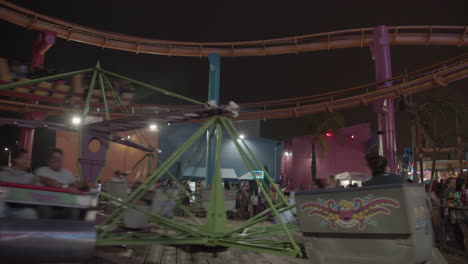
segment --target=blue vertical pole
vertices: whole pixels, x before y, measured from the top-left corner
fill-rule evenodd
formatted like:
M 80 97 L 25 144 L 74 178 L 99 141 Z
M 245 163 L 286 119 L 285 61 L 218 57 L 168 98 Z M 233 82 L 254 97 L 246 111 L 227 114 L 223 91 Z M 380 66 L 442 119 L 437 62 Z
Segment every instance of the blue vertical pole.
M 209 73 L 209 91 L 208 100 L 214 100 L 219 103 L 220 87 L 220 71 L 221 63 L 219 54 L 215 53 L 213 53 L 208 55 L 209 62 L 210 66 Z
M 220 70 L 221 62 L 219 54 L 215 53 L 208 55 L 209 63 L 209 86 L 208 101 L 213 100 L 219 103 L 220 87 Z M 216 125 L 214 125 L 207 130 L 207 146 L 206 157 L 206 169 L 205 188 L 212 184 L 213 179 L 215 170 L 216 146 Z

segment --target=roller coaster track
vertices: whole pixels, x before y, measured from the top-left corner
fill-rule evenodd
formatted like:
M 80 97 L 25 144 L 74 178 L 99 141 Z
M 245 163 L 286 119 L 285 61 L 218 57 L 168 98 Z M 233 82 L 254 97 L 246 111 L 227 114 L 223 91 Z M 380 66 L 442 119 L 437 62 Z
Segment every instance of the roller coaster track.
M 431 89 L 440 86 L 446 87 L 451 83 L 468 77 L 468 53 L 443 61 L 407 74 L 401 75 L 385 81 L 372 83 L 341 90 L 308 96 L 260 102 L 246 103 L 240 104 L 242 110 L 236 120 L 261 120 L 299 117 L 320 112 L 334 111 L 352 108 L 370 104 L 376 100 L 385 98 L 389 99 L 416 93 Z M 136 110 L 153 111 L 166 108 L 176 110 L 182 106 L 175 106 L 172 108 L 169 106 L 157 107 L 134 105 Z M 382 89 L 376 89 L 389 82 L 392 86 Z
M 414 72 L 392 78 L 386 81 L 367 84 L 337 91 L 302 97 L 292 98 L 270 101 L 241 104 L 241 113 L 235 120 L 261 120 L 299 117 L 320 112 L 334 111 L 357 107 L 370 104 L 376 100 L 384 98 L 390 99 L 420 92 L 441 86 L 446 86 L 451 83 L 468 77 L 468 53 L 419 70 Z M 80 111 L 77 109 L 67 108 L 9 100 L 0 100 L 0 110 L 21 112 L 35 110 L 46 112 L 51 115 L 62 115 L 67 113 Z M 187 110 L 194 109 L 195 106 L 174 105 L 156 106 L 139 105 L 135 104 L 130 106 L 135 114 L 145 114 L 158 112 Z M 111 113 L 113 118 L 120 118 L 124 117 L 124 113 Z M 379 89 L 376 88 L 385 83 L 391 83 L 390 87 Z M 103 113 L 94 112 L 93 115 L 98 115 Z
M 269 101 L 247 103 L 241 104 L 245 107 L 256 107 L 261 106 L 262 108 L 280 105 L 291 104 L 303 104 L 309 102 L 315 102 L 324 98 L 328 98 L 332 96 L 336 97 L 351 94 L 354 92 L 365 89 L 367 92 L 381 85 L 389 83 L 393 84 L 405 82 L 439 72 L 457 65 L 463 64 L 468 58 L 468 52 L 450 59 L 439 62 L 436 64 L 422 68 L 410 73 L 408 73 L 394 77 L 388 80 L 366 84 L 353 87 L 325 93 L 307 96 Z
M 86 27 L 43 15 L 5 1 L 0 0 L 0 18 L 29 29 L 55 31 L 59 37 L 69 40 L 107 48 L 133 52 L 174 56 L 183 56 L 202 57 L 212 53 L 218 53 L 222 56 L 258 56 L 295 53 L 323 50 L 369 46 L 372 41 L 373 28 L 366 28 L 346 30 L 267 40 L 235 42 L 211 42 L 205 43 L 162 40 L 143 38 L 98 30 Z M 426 90 L 439 86 L 444 86 L 468 76 L 468 70 L 467 53 L 457 57 L 417 71 L 412 73 L 400 76 L 378 83 L 372 83 L 338 91 L 309 96 L 262 102 L 240 104 L 243 110 L 237 119 L 244 120 L 273 119 L 295 117 L 326 111 L 335 111 L 369 104 L 373 101 L 384 98 L 393 98 Z M 402 26 L 400 27 L 389 27 L 392 45 L 449 45 L 462 47 L 468 45 L 468 26 Z M 0 100 L 1 109 L 7 110 L 36 109 L 57 114 L 76 110 L 60 107 L 32 104 L 23 102 Z M 145 114 L 149 111 L 159 111 L 164 110 L 171 111 L 190 108 L 189 106 L 152 106 L 134 105 L 135 113 Z M 377 89 L 382 83 L 391 83 L 390 87 L 382 89 Z M 120 113 L 112 113 L 115 118 L 121 117 Z
M 297 117 L 313 114 L 320 112 L 329 112 L 357 107 L 369 104 L 378 99 L 389 99 L 416 93 L 442 86 L 445 87 L 451 83 L 468 77 L 468 53 L 453 59 L 441 64 L 435 65 L 427 68 L 423 71 L 419 71 L 406 75 L 399 76 L 392 79 L 381 82 L 364 85 L 333 92 L 304 97 L 285 99 L 265 102 L 245 103 L 240 106 L 245 110 L 240 113 L 238 120 L 244 120 L 275 119 Z M 392 86 L 382 89 L 377 89 L 381 84 L 390 82 Z
M 75 41 L 105 48 L 132 52 L 173 56 L 204 57 L 211 53 L 217 53 L 224 57 L 258 56 L 299 53 L 333 49 L 362 47 L 369 46 L 372 42 L 373 28 L 366 28 L 352 29 L 282 38 L 251 41 L 229 42 L 192 42 L 161 40 L 133 36 L 99 30 L 83 26 L 47 16 L 10 3 L 4 0 L 0 0 L 0 18 L 7 21 L 29 29 L 40 30 L 49 30 L 57 32 L 57 36 L 68 41 Z M 398 26 L 388 27 L 391 35 L 391 45 L 447 45 L 463 47 L 468 45 L 468 26 L 431 26 Z

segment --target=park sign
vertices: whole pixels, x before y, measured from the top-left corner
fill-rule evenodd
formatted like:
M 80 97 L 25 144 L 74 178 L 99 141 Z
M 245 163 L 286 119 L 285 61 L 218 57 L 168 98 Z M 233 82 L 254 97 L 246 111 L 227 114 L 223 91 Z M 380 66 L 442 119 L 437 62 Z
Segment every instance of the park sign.
M 264 177 L 264 171 L 260 170 L 254 170 L 250 173 L 252 174 L 252 179 L 263 179 Z

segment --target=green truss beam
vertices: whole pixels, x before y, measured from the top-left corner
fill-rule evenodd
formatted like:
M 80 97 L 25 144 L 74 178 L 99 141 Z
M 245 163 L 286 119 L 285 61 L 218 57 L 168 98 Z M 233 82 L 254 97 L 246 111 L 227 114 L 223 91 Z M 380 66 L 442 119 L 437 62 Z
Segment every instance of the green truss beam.
M 108 75 L 116 77 L 133 83 L 159 92 L 166 95 L 195 104 L 201 105 L 205 104 L 203 102 L 193 99 L 174 93 L 146 83 L 139 81 L 133 79 L 128 77 L 111 72 L 103 69 L 98 69 L 102 72 Z
M 11 89 L 18 87 L 26 86 L 31 85 L 37 84 L 41 82 L 44 82 L 57 80 L 66 78 L 74 75 L 87 73 L 91 72 L 95 70 L 95 68 L 89 68 L 87 69 L 79 70 L 66 73 L 43 77 L 30 80 L 23 81 L 0 85 L 0 90 L 4 90 Z

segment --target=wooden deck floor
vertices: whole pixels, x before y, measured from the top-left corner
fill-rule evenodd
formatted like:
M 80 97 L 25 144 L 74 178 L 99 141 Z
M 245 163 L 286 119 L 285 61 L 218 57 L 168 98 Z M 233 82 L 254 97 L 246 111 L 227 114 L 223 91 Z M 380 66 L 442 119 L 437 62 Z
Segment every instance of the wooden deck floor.
M 312 264 L 310 260 L 287 257 L 260 253 L 232 248 L 220 253 L 208 253 L 204 252 L 192 253 L 188 253 L 180 249 L 172 247 L 159 245 L 154 245 L 150 246 L 143 246 L 127 248 L 107 247 L 98 247 L 96 253 L 93 258 L 86 262 L 86 264 L 178 264 L 268 264 Z M 468 263 L 468 259 L 463 256 L 451 255 L 443 254 L 449 264 L 463 264 Z
M 93 264 L 101 263 L 110 264 L 125 264 L 129 263 L 142 264 L 226 264 L 230 263 L 237 264 L 270 264 L 311 263 L 304 259 L 300 259 L 260 253 L 238 249 L 229 249 L 226 251 L 218 253 L 199 252 L 195 253 L 188 253 L 178 248 L 160 245 L 154 245 L 150 246 L 140 246 L 127 248 L 107 247 L 98 247 L 94 257 L 85 264 Z
M 93 258 L 86 262 L 86 264 L 178 264 L 268 264 L 312 264 L 310 260 L 287 257 L 260 253 L 238 249 L 231 248 L 226 251 L 218 253 L 208 253 L 204 252 L 188 253 L 180 249 L 174 247 L 158 245 L 142 246 L 126 248 L 108 247 L 98 247 L 96 252 Z M 449 255 L 443 254 L 449 264 L 461 264 L 468 263 L 468 258 L 461 256 Z
M 94 256 L 83 264 L 178 264 L 276 264 L 311 264 L 311 260 L 289 257 L 268 254 L 234 248 L 229 248 L 225 251 L 218 253 L 200 252 L 194 253 L 190 253 L 176 247 L 160 245 L 153 245 L 149 246 L 113 247 L 108 246 L 104 247 L 97 247 Z M 457 264 L 468 263 L 468 259 L 464 256 L 459 256 L 451 254 L 443 254 L 449 264 Z M 303 240 L 301 232 L 293 232 L 294 239 L 302 245 Z M 230 220 L 229 225 L 237 225 L 240 221 Z M 164 229 L 155 228 L 154 231 L 163 232 L 169 232 Z M 282 235 L 277 235 L 274 239 L 281 239 Z M 260 224 L 269 224 L 268 221 Z
M 285 264 L 295 264 L 310 263 L 306 259 L 302 259 L 261 253 L 233 248 L 229 248 L 225 251 L 217 253 L 203 252 L 190 253 L 176 247 L 160 245 L 152 245 L 150 246 L 132 246 L 127 248 L 121 247 L 97 247 L 94 257 L 85 264 L 95 264 L 99 263 L 112 264 L 134 263 L 138 264 L 227 264 L 231 263 L 238 264 L 268 264 L 272 263 Z M 153 226 L 151 230 L 161 233 L 170 232 L 168 230 Z M 234 220 L 229 220 L 228 224 L 232 227 L 240 224 L 244 221 Z M 300 243 L 302 239 L 302 235 L 298 232 L 294 232 L 295 240 Z M 278 235 L 274 239 L 286 239 L 286 236 Z M 257 225 L 266 225 L 271 224 L 270 222 L 264 222 Z M 200 219 L 202 222 L 206 219 Z

